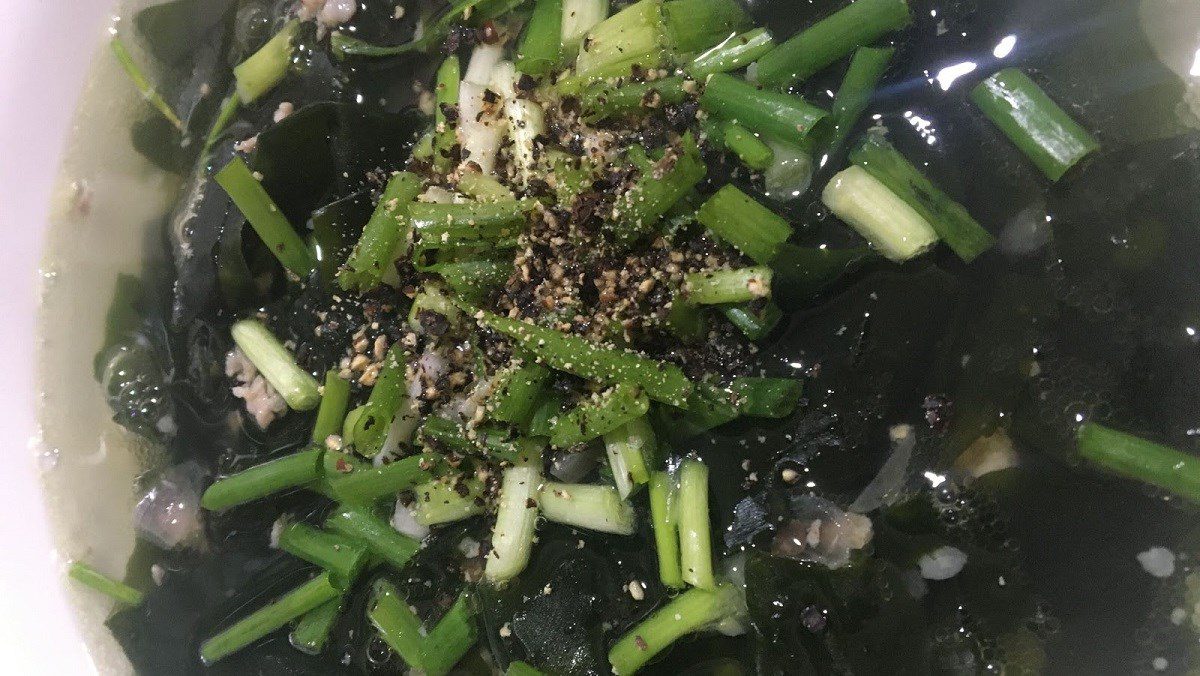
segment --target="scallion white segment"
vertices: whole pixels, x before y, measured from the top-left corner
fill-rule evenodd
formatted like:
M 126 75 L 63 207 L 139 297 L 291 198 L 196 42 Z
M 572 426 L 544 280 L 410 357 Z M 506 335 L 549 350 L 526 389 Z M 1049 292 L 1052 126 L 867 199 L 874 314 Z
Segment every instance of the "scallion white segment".
M 293 356 L 265 325 L 253 318 L 235 322 L 230 330 L 233 340 L 269 383 L 284 399 L 290 408 L 297 410 L 311 410 L 320 403 L 319 384 L 313 376 L 302 369 L 295 361 Z
M 522 183 L 527 183 L 534 175 L 536 153 L 535 148 L 535 139 L 546 132 L 543 109 L 537 102 L 517 97 L 516 82 L 520 75 L 511 61 L 499 61 L 493 69 L 490 88 L 501 95 L 504 99 L 503 107 L 508 135 L 512 142 L 511 151 L 513 161 L 517 168 L 517 175 Z
M 854 228 L 886 257 L 894 261 L 903 262 L 923 253 L 937 243 L 938 237 L 932 226 L 903 200 L 861 167 L 853 166 L 832 177 L 822 195 L 823 201 L 837 217 Z
M 499 498 L 496 523 L 492 535 L 492 549 L 488 555 L 485 570 L 486 577 L 493 582 L 507 581 L 520 573 L 528 563 L 532 547 L 538 513 L 538 494 L 543 481 L 537 462 L 504 469 Z
M 549 482 L 542 487 L 540 501 L 541 513 L 550 521 L 602 532 L 629 535 L 634 531 L 635 524 L 634 511 L 630 504 L 622 500 L 617 490 L 613 486 L 582 484 L 568 484 Z

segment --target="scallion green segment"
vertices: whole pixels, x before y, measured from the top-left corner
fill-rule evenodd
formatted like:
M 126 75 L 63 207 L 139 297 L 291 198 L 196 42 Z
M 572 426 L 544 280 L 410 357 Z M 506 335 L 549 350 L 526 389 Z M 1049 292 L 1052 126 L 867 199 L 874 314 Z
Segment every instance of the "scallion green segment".
M 279 537 L 279 548 L 291 554 L 323 568 L 332 574 L 332 579 L 343 589 L 348 588 L 366 564 L 368 555 L 365 547 L 342 536 L 316 529 L 304 523 L 297 522 L 289 525 L 282 530 Z
M 350 382 L 342 378 L 337 370 L 331 370 L 326 373 L 324 384 L 321 390 L 321 398 L 311 438 L 315 444 L 324 444 L 328 436 L 340 434 L 348 407 L 350 392 Z
M 325 603 L 307 612 L 297 621 L 289 635 L 289 643 L 298 650 L 306 654 L 315 655 L 321 653 L 328 641 L 330 635 L 342 612 L 345 594 Z
M 765 302 L 760 300 L 756 301 L 724 305 L 720 307 L 722 314 L 748 338 L 753 341 L 758 341 L 768 336 L 783 317 L 782 310 L 777 303 L 769 300 Z
M 575 80 L 584 83 L 592 79 L 629 76 L 634 65 L 644 68 L 655 68 L 669 60 L 668 41 L 664 25 L 660 2 L 656 0 L 640 0 L 595 25 L 584 39 L 575 64 Z
M 68 570 L 68 576 L 74 580 L 91 588 L 123 604 L 130 606 L 138 606 L 144 601 L 143 593 L 123 583 L 108 577 L 83 562 L 75 561 L 70 566 Z
M 770 165 L 773 159 L 773 150 L 748 130 L 739 125 L 727 122 L 724 126 L 724 142 L 727 149 L 737 155 L 740 160 L 749 168 L 757 170 L 764 170 Z
M 536 76 L 545 75 L 553 71 L 560 65 L 562 58 L 562 40 L 563 0 L 537 0 L 528 24 L 518 46 L 515 61 L 516 69 L 520 72 Z
M 215 174 L 215 180 L 228 194 L 267 247 L 286 269 L 303 279 L 317 267 L 317 263 L 310 250 L 246 164 L 240 157 L 236 157 Z
M 850 155 L 850 161 L 864 169 L 917 212 L 963 261 L 971 262 L 995 243 L 995 238 L 969 215 L 966 209 L 939 189 L 889 143 L 882 135 L 872 133 Z
M 628 351 L 600 346 L 586 339 L 480 310 L 474 316 L 480 324 L 506 335 L 519 347 L 550 367 L 587 379 L 607 384 L 623 383 L 640 386 L 650 398 L 678 407 L 685 407 L 693 385 L 678 367 L 653 360 Z
M 735 122 L 752 131 L 777 140 L 798 143 L 802 142 L 829 113 L 808 103 L 800 97 L 761 89 L 739 78 L 723 73 L 718 73 L 709 77 L 701 101 L 701 108 L 727 121 Z
M 393 461 L 380 467 L 366 467 L 343 473 L 336 473 L 328 478 L 330 493 L 339 501 L 356 504 L 369 505 L 380 499 L 412 488 L 431 479 L 438 465 L 439 457 L 431 452 Z
M 460 175 L 458 182 L 458 189 L 464 194 L 481 202 L 498 202 L 516 200 L 513 192 L 491 176 L 474 171 L 464 170 Z
M 737 613 L 741 606 L 737 596 L 739 592 L 730 584 L 724 583 L 709 589 L 691 589 L 681 594 L 657 610 L 619 639 L 610 650 L 608 657 L 614 674 L 618 676 L 633 674 L 677 640 L 688 634 L 701 630 Z
M 325 572 L 266 606 L 256 611 L 204 642 L 200 649 L 200 657 L 207 666 L 212 664 L 281 628 L 289 622 L 322 605 L 339 597 L 342 591 L 333 583 L 330 572 Z
M 689 301 L 702 305 L 738 303 L 769 297 L 771 292 L 772 270 L 764 265 L 744 268 L 715 270 L 692 273 L 685 276 L 685 292 Z
M 235 91 L 224 99 L 205 139 L 203 153 L 207 154 L 218 141 L 224 132 L 236 117 L 241 105 L 241 100 Z
M 608 432 L 603 435 L 609 465 L 615 484 L 622 499 L 628 498 L 637 487 L 649 481 L 651 461 L 655 453 L 656 441 L 653 429 L 645 417 L 641 416 Z
M 616 115 L 632 113 L 659 108 L 665 104 L 674 104 L 683 101 L 687 93 L 684 87 L 685 80 L 681 77 L 669 77 L 661 79 L 641 82 L 629 82 L 622 80 L 615 85 L 605 82 L 598 83 L 584 90 L 580 96 L 580 104 L 586 121 L 594 123 Z
M 283 28 L 257 51 L 233 69 L 238 95 L 244 105 L 252 103 L 271 90 L 283 80 L 291 64 L 294 50 L 293 41 L 302 23 L 297 19 L 292 19 Z
M 635 517 L 633 507 L 622 499 L 616 488 L 606 485 L 580 484 L 567 484 L 547 481 L 541 489 L 538 501 L 542 515 L 550 521 L 601 532 L 623 535 L 630 535 L 635 529 Z
M 231 328 L 231 334 L 235 343 L 276 391 L 282 396 L 290 408 L 297 410 L 310 410 L 317 407 L 320 402 L 319 385 L 315 378 L 300 367 L 287 349 L 262 322 L 254 319 L 236 321 Z
M 110 42 L 110 48 L 125 72 L 143 97 L 168 121 L 181 132 L 185 131 L 183 122 L 168 103 L 157 91 L 134 60 L 123 41 L 118 37 L 113 37 Z
M 677 508 L 682 577 L 690 585 L 704 589 L 713 589 L 717 586 L 713 572 L 711 537 L 708 498 L 708 488 L 709 472 L 707 466 L 696 460 L 688 459 L 683 462 L 679 471 L 679 487 Z
M 360 238 L 345 265 L 337 274 L 337 280 L 342 289 L 366 291 L 379 285 L 383 277 L 400 253 L 399 249 L 407 244 L 406 235 L 408 231 L 407 214 L 415 199 L 422 189 L 423 182 L 421 178 L 409 172 L 397 172 L 391 176 Z
M 831 112 L 834 123 L 833 131 L 821 148 L 825 153 L 832 154 L 837 152 L 845 142 L 851 131 L 867 108 L 875 92 L 876 86 L 886 70 L 896 49 L 888 47 L 884 48 L 863 47 L 856 50 L 835 97 Z
M 512 424 L 520 429 L 526 429 L 536 406 L 538 396 L 549 380 L 551 375 L 549 370 L 538 364 L 527 364 L 519 366 L 513 366 L 499 372 L 494 379 L 492 394 L 487 402 L 488 416 L 493 420 Z
M 505 676 L 546 676 L 543 672 L 522 661 L 515 661 L 510 663 L 505 673 Z
M 745 31 L 753 26 L 751 19 L 736 0 L 667 0 L 661 5 L 667 35 L 671 46 L 676 53 L 687 54 L 707 49 L 732 35 Z
M 515 238 L 521 231 L 525 222 L 525 213 L 534 207 L 535 202 L 530 199 L 487 203 L 480 202 L 457 204 L 415 203 L 408 210 L 409 221 L 418 240 L 418 249 L 422 251 L 446 248 L 464 244 L 475 244 L 507 238 Z
M 482 483 L 473 477 L 461 475 L 452 475 L 429 481 L 413 489 L 416 499 L 411 507 L 414 518 L 420 525 L 427 527 L 461 520 L 483 513 L 485 504 L 483 497 L 484 487 Z
M 701 80 L 712 74 L 735 71 L 748 66 L 776 46 L 771 34 L 766 28 L 756 28 L 746 32 L 731 36 L 704 52 L 696 56 L 685 69 L 692 77 Z
M 452 108 L 458 105 L 461 74 L 460 62 L 457 56 L 452 54 L 445 59 L 437 71 L 435 83 L 435 123 L 431 149 L 435 168 L 443 172 L 451 170 L 453 161 L 451 155 L 452 149 L 457 142 L 455 126 L 451 123 L 446 113 L 448 107 Z
M 678 519 L 678 500 L 677 487 L 674 477 L 665 471 L 654 471 L 649 477 L 649 501 L 661 582 L 667 587 L 678 589 L 684 586 L 681 567 Z
M 1124 477 L 1138 480 L 1170 492 L 1194 503 L 1200 504 L 1200 459 L 1190 454 L 1094 423 L 1088 422 L 1081 426 L 1077 433 L 1077 445 L 1080 455 L 1085 459 L 1109 471 Z
M 762 205 L 733 185 L 726 185 L 706 201 L 697 212 L 697 220 L 721 239 L 731 244 L 740 251 L 761 265 L 769 264 L 776 256 L 780 246 L 792 235 L 792 229 L 787 221 Z
M 564 56 L 574 59 L 577 54 L 581 43 L 589 31 L 598 24 L 607 18 L 609 10 L 609 0 L 562 0 L 563 16 L 561 26 L 561 39 Z
M 386 521 L 372 513 L 368 508 L 350 505 L 341 505 L 326 519 L 325 528 L 361 542 L 373 554 L 381 559 L 397 570 L 401 570 L 420 548 L 420 543 L 399 533 Z
M 565 448 L 597 438 L 646 413 L 649 407 L 649 399 L 639 386 L 622 383 L 617 383 L 607 390 L 586 399 L 574 409 L 559 418 L 551 433 L 550 444 L 559 448 Z
M 767 87 L 780 88 L 805 80 L 860 47 L 874 43 L 887 33 L 907 26 L 912 21 L 907 0 L 858 0 L 794 36 L 758 59 L 757 81 Z
M 615 200 L 612 210 L 612 229 L 620 242 L 628 244 L 651 232 L 661 217 L 673 206 L 694 189 L 706 175 L 707 168 L 691 135 L 685 135 L 680 148 L 669 151 L 662 160 L 643 172 L 634 185 Z
M 355 451 L 366 457 L 373 457 L 381 451 L 392 423 L 408 397 L 405 361 L 403 357 L 406 348 L 398 342 L 389 349 L 384 359 L 381 370 L 371 391 L 367 402 L 362 408 L 352 427 L 352 441 Z
M 1099 142 L 1060 107 L 1026 74 L 1014 67 L 1000 71 L 980 83 L 971 93 L 971 99 L 984 113 L 1051 181 L 1057 181 L 1084 158 L 1100 148 Z
M 385 641 L 411 668 L 429 676 L 446 676 L 477 640 L 477 631 L 466 592 L 461 593 L 457 600 L 433 628 L 426 631 L 420 620 L 409 607 L 406 601 L 389 581 L 379 579 L 376 583 L 367 616 Z
M 926 252 L 938 242 L 938 236 L 931 224 L 909 204 L 873 175 L 862 167 L 854 165 L 834 176 L 823 191 L 822 200 L 834 215 L 852 227 L 885 256 L 893 261 L 902 262 Z
M 201 499 L 201 505 L 204 509 L 216 511 L 264 497 L 289 488 L 309 484 L 321 476 L 322 449 L 315 448 L 286 456 L 260 464 L 217 481 L 208 487 Z

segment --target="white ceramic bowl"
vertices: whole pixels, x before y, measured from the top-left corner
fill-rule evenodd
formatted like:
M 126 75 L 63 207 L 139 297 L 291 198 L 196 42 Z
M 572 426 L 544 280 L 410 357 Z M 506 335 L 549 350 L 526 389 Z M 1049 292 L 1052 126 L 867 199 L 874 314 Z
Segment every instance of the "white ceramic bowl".
M 120 577 L 133 542 L 130 519 L 133 479 L 140 469 L 139 448 L 110 421 L 98 387 L 91 378 L 91 358 L 100 344 L 103 321 L 117 273 L 138 271 L 143 258 L 145 237 L 169 204 L 176 181 L 153 169 L 128 146 L 129 120 L 139 99 L 102 46 L 114 19 L 110 0 L 8 0 L 0 24 L 0 309 L 6 321 L 0 333 L 0 352 L 6 364 L 0 384 L 0 415 L 5 433 L 4 506 L 0 518 L 0 657 L 8 674 L 124 673 L 129 663 L 101 625 L 112 605 L 91 592 L 62 586 L 64 562 L 83 557 L 106 573 Z M 1195 0 L 1142 0 L 1144 26 L 1165 45 L 1160 57 L 1183 76 L 1200 76 L 1200 51 L 1192 57 L 1196 35 L 1187 35 L 1200 7 Z M 39 298 L 44 298 L 41 332 L 35 319 Z M 49 424 L 39 433 L 38 414 Z

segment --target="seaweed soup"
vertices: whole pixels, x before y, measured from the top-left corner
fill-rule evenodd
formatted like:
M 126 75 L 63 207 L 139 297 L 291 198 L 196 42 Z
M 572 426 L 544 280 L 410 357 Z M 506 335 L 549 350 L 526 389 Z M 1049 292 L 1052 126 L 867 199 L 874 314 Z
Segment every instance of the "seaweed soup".
M 711 467 L 714 543 L 719 555 L 744 551 L 750 628 L 738 636 L 707 634 L 682 639 L 642 672 L 658 674 L 947 673 L 1184 673 L 1196 645 L 1187 577 L 1200 563 L 1192 506 L 1144 486 L 1101 473 L 1077 459 L 1073 431 L 1085 419 L 1109 424 L 1187 451 L 1199 451 L 1200 337 L 1200 137 L 1182 105 L 1186 85 L 1156 59 L 1130 0 L 912 0 L 915 23 L 895 36 L 896 56 L 860 126 L 886 125 L 892 142 L 998 237 L 998 246 L 968 266 L 944 248 L 903 265 L 868 262 L 792 303 L 786 320 L 753 357 L 766 375 L 803 375 L 805 396 L 794 416 L 778 421 L 739 421 L 673 444 L 675 453 L 696 453 Z M 216 185 L 191 176 L 198 149 L 180 146 L 174 130 L 149 112 L 133 129 L 133 143 L 157 164 L 192 181 L 182 217 L 167 215 L 150 259 L 170 261 L 120 283 L 107 347 L 139 352 L 138 377 L 108 388 L 115 401 L 138 400 L 117 421 L 160 442 L 164 452 L 140 481 L 226 474 L 301 448 L 308 440 L 312 415 L 292 412 L 263 432 L 247 422 L 223 372 L 232 315 L 220 298 L 238 289 L 245 307 L 268 304 L 284 325 L 303 326 L 317 299 L 282 295 L 262 271 L 269 259 Z M 281 631 L 208 668 L 196 656 L 202 639 L 304 579 L 310 567 L 268 545 L 272 525 L 282 513 L 319 519 L 331 503 L 297 491 L 205 516 L 200 541 L 169 550 L 141 542 L 128 571 L 129 580 L 155 579 L 142 606 L 115 612 L 108 624 L 140 673 L 398 673 L 405 669 L 364 619 L 365 593 L 354 596 L 321 655 L 303 655 Z M 351 243 L 372 209 L 369 172 L 401 168 L 422 125 L 411 83 L 431 81 L 438 55 L 340 62 L 312 46 L 277 90 L 243 112 L 215 149 L 214 167 L 231 157 L 234 142 L 263 129 L 282 100 L 308 104 L 260 137 L 251 165 L 294 222 Z M 654 553 L 628 539 L 544 523 L 529 568 L 507 589 L 478 591 L 481 642 L 455 673 L 491 673 L 492 665 L 525 658 L 552 673 L 607 673 L 607 647 L 668 594 L 657 582 Z M 166 76 L 164 90 L 191 130 L 207 130 L 229 83 L 228 69 L 263 42 L 286 3 L 179 0 L 127 18 Z M 1099 139 L 1103 150 L 1051 187 L 970 103 L 965 93 L 1000 64 L 1022 66 Z M 833 570 L 765 554 L 784 514 L 816 496 L 846 507 L 897 451 L 889 430 L 910 424 L 916 439 L 888 490 L 923 497 L 875 514 L 874 564 Z M 454 598 L 464 582 L 455 565 L 467 522 L 438 527 L 399 583 L 421 614 Z M 789 218 L 800 244 L 847 248 L 863 242 L 824 211 L 815 189 L 799 200 L 771 207 Z M 755 22 L 785 37 L 843 5 L 835 0 L 749 2 Z M 978 437 L 1010 438 L 1020 464 L 968 483 L 953 463 Z M 948 580 L 923 579 L 893 562 L 928 541 L 946 543 L 969 555 L 962 572 Z M 362 0 L 355 20 L 360 38 L 391 45 L 412 37 L 413 20 L 393 20 L 394 0 Z M 300 345 L 297 358 L 316 372 L 348 334 Z M 1169 548 L 1177 559 L 1172 575 L 1152 577 L 1136 556 L 1155 545 Z M 828 108 L 844 64 L 807 82 L 799 92 Z M 752 180 L 732 159 L 708 169 L 739 184 Z M 240 279 L 219 279 L 218 264 L 231 255 L 242 265 Z M 845 162 L 834 157 L 813 179 L 819 187 Z M 635 601 L 625 590 L 630 580 L 646 580 L 645 600 Z M 780 480 L 783 471 L 799 472 L 800 482 Z M 154 423 L 170 412 L 170 430 Z

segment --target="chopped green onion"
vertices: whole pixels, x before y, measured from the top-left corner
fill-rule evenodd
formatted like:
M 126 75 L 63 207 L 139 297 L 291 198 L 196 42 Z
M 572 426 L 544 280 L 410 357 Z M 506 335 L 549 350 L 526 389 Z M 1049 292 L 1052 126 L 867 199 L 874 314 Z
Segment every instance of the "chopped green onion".
M 701 80 L 712 74 L 735 71 L 748 66 L 776 46 L 770 32 L 764 28 L 756 28 L 747 32 L 731 36 L 699 55 L 685 69 L 694 78 Z
M 725 123 L 724 128 L 724 141 L 726 148 L 736 154 L 743 163 L 751 169 L 760 170 L 766 169 L 771 163 L 773 159 L 773 150 L 748 130 L 741 126 L 733 123 Z
M 110 42 L 110 48 L 125 72 L 143 97 L 169 122 L 181 132 L 185 132 L 184 125 L 182 121 L 172 108 L 152 85 L 136 63 L 122 40 L 114 36 Z
M 762 302 L 761 300 L 729 305 L 723 305 L 720 309 L 724 316 L 748 338 L 753 341 L 758 341 L 768 336 L 782 318 L 783 314 L 781 308 L 773 301 Z
M 405 238 L 407 230 L 406 216 L 422 188 L 423 179 L 409 172 L 397 172 L 391 176 L 374 210 L 344 268 L 339 271 L 337 277 L 339 285 L 346 291 L 352 288 L 362 291 L 367 291 L 379 285 L 397 257 L 398 249 L 406 245 Z
M 543 481 L 538 460 L 508 468 L 503 471 L 495 525 L 492 534 L 492 549 L 488 554 L 485 569 L 486 578 L 494 582 L 503 582 L 516 576 L 527 566 L 530 557 L 538 514 L 537 495 Z
M 754 417 L 783 418 L 793 414 L 803 390 L 803 382 L 796 379 L 756 377 L 738 377 L 733 380 L 730 389 L 736 397 L 737 407 L 741 414 Z
M 303 279 L 317 267 L 317 262 L 308 248 L 256 177 L 240 157 L 236 157 L 215 175 L 216 182 L 224 189 L 271 252 L 285 268 Z
M 984 113 L 1051 181 L 1057 181 L 1082 159 L 1100 148 L 1098 141 L 1062 109 L 1026 74 L 1014 67 L 1000 71 L 980 83 L 971 93 L 971 99 Z
M 692 273 L 685 276 L 685 292 L 689 301 L 703 305 L 746 302 L 770 296 L 773 271 L 764 265 L 746 268 L 715 270 Z
M 650 463 L 649 458 L 653 456 L 656 442 L 653 430 L 643 415 L 604 434 L 604 441 L 609 464 L 615 484 L 622 499 L 628 498 L 637 486 L 647 483 L 650 477 L 649 467 Z
M 439 171 L 446 172 L 451 169 L 452 160 L 451 155 L 452 149 L 457 143 L 456 131 L 447 118 L 445 106 L 453 107 L 458 105 L 461 73 L 460 61 L 457 56 L 452 54 L 446 58 L 437 71 L 435 83 L 435 120 L 431 149 L 434 165 Z
M 258 320 L 246 319 L 234 323 L 230 330 L 233 340 L 250 361 L 293 410 L 310 410 L 317 407 L 320 401 L 319 386 L 315 378 L 300 368 L 287 348 Z
M 292 620 L 340 596 L 341 590 L 333 583 L 330 572 L 325 572 L 266 606 L 256 611 L 204 642 L 200 648 L 200 658 L 208 666 L 249 645 L 282 627 Z
M 666 472 L 656 471 L 651 474 L 649 484 L 649 501 L 659 568 L 660 579 L 665 586 L 678 589 L 684 586 L 681 565 L 677 507 L 678 493 L 674 478 Z
M 640 0 L 595 25 L 584 39 L 576 61 L 575 72 L 576 80 L 586 81 L 590 79 L 629 76 L 634 65 L 644 68 L 654 68 L 668 61 L 667 40 L 660 3 L 656 0 Z
M 441 263 L 430 266 L 425 269 L 442 277 L 448 287 L 459 297 L 470 302 L 477 302 L 494 289 L 503 286 L 512 273 L 514 267 L 511 260 L 476 260 Z
M 693 386 L 678 367 L 646 358 L 631 352 L 603 347 L 583 338 L 479 310 L 475 315 L 480 324 L 506 335 L 521 349 L 535 355 L 539 362 L 586 379 L 608 384 L 623 382 L 641 386 L 652 399 L 680 407 L 684 406 Z
M 551 433 L 550 444 L 559 448 L 565 448 L 597 438 L 646 413 L 649 407 L 649 400 L 639 386 L 617 383 L 604 392 L 594 395 L 566 414 L 560 416 Z
M 425 527 L 462 520 L 483 513 L 485 504 L 482 497 L 484 489 L 483 483 L 474 478 L 461 475 L 455 475 L 429 481 L 415 488 L 416 501 L 411 507 L 415 521 Z
M 68 570 L 69 577 L 123 604 L 130 606 L 138 606 L 144 601 L 143 593 L 121 582 L 109 578 L 83 562 L 75 561 L 70 566 Z
M 377 580 L 367 615 L 385 641 L 413 669 L 429 676 L 446 676 L 477 640 L 476 629 L 466 591 L 460 594 L 455 603 L 431 630 L 425 631 L 420 620 L 392 584 L 384 580 Z
M 370 552 L 398 570 L 402 569 L 420 548 L 420 543 L 399 533 L 387 522 L 373 514 L 366 508 L 348 505 L 342 505 L 327 518 L 325 524 L 326 528 L 361 542 Z
M 694 589 L 684 592 L 656 611 L 620 638 L 610 650 L 608 656 L 613 672 L 616 676 L 625 676 L 636 673 L 639 669 L 681 637 L 717 623 L 737 613 L 739 609 L 738 590 L 728 583 L 724 583 L 711 589 Z
M 518 463 L 526 462 L 536 452 L 530 449 L 534 444 L 528 439 L 515 438 L 506 428 L 488 425 L 478 426 L 469 431 L 457 422 L 436 415 L 428 417 L 417 433 L 418 440 L 423 444 L 433 449 L 463 455 L 481 455 L 488 458 L 507 462 Z M 540 447 L 535 451 L 540 454 Z
M 886 185 L 860 166 L 854 165 L 834 176 L 823 192 L 822 199 L 834 215 L 854 228 L 886 257 L 894 261 L 902 262 L 924 253 L 937 243 L 938 237 L 930 223 Z
M 415 203 L 409 209 L 409 219 L 414 232 L 419 237 L 421 250 L 446 248 L 451 245 L 501 239 L 518 235 L 525 221 L 525 212 L 533 208 L 535 202 L 527 200 L 487 203 L 480 202 L 457 204 Z
M 646 109 L 656 108 L 665 103 L 675 104 L 684 100 L 687 94 L 682 77 L 669 77 L 661 79 L 643 82 L 630 82 L 619 79 L 616 84 L 600 82 L 591 86 L 580 94 L 580 106 L 584 114 L 583 119 L 591 124 L 616 115 L 636 112 Z
M 560 395 L 550 389 L 542 393 L 535 405 L 534 411 L 531 417 L 528 432 L 535 437 L 548 437 L 557 421 L 564 412 L 564 400 Z
M 332 579 L 343 589 L 348 588 L 365 566 L 368 554 L 364 547 L 342 536 L 318 530 L 306 524 L 298 522 L 289 525 L 282 530 L 279 537 L 279 548 L 291 554 L 323 568 L 332 574 Z
M 706 174 L 707 168 L 691 135 L 686 135 L 678 152 L 670 152 L 649 171 L 644 171 L 633 186 L 615 200 L 612 210 L 613 229 L 619 241 L 629 243 L 650 232 L 662 216 L 674 205 L 693 190 Z
M 321 477 L 322 449 L 311 449 L 276 459 L 223 478 L 210 485 L 201 498 L 201 507 L 211 511 L 223 510 L 233 506 L 261 498 L 286 489 L 307 484 Z
M 366 457 L 373 457 L 381 451 L 393 421 L 407 399 L 407 382 L 403 357 L 406 348 L 398 341 L 389 350 L 384 359 L 382 368 L 371 391 L 367 402 L 362 408 L 353 425 L 352 439 L 355 451 Z
M 559 67 L 562 57 L 563 0 L 537 0 L 532 14 L 517 49 L 516 66 L 518 71 L 536 76 L 546 75 Z
M 1078 450 L 1082 457 L 1118 475 L 1147 483 L 1165 490 L 1200 505 L 1200 458 L 1189 454 L 1090 422 L 1080 426 L 1077 434 Z
M 656 428 L 667 434 L 670 439 L 679 440 L 688 438 L 732 421 L 740 416 L 740 412 L 734 404 L 732 392 L 707 382 L 698 382 L 689 398 L 686 411 L 668 410 L 663 407 L 658 407 L 654 410 L 659 424 Z
M 350 393 L 350 382 L 340 377 L 338 370 L 329 370 L 326 374 L 316 420 L 311 437 L 312 442 L 323 445 L 329 436 L 339 434 L 342 429 L 348 406 Z
M 634 511 L 631 505 L 623 500 L 615 487 L 604 485 L 566 484 L 547 481 L 540 490 L 539 504 L 542 515 L 550 521 L 601 532 L 628 535 L 634 531 L 635 525 Z
M 296 623 L 289 635 L 289 643 L 296 649 L 308 655 L 316 655 L 322 652 L 334 627 L 341 615 L 345 597 L 344 592 L 340 597 L 322 604 L 304 614 Z
M 241 101 L 236 92 L 226 97 L 222 102 L 214 121 L 206 137 L 203 154 L 207 155 L 236 116 L 241 107 Z
M 701 108 L 725 120 L 732 121 L 769 138 L 796 143 L 802 142 L 829 113 L 806 102 L 801 97 L 770 91 L 762 90 L 739 78 L 719 72 L 709 77 L 701 101 Z
M 751 28 L 753 24 L 743 8 L 736 0 L 666 0 L 662 5 L 663 20 L 670 43 L 675 52 L 686 54 L 708 49 L 731 36 Z
M 995 238 L 969 215 L 964 207 L 951 199 L 931 182 L 879 134 L 869 134 L 862 144 L 850 153 L 850 158 L 853 163 L 862 167 L 920 215 L 963 261 L 970 262 L 995 243 Z
M 783 202 L 793 201 L 804 195 L 811 186 L 814 169 L 814 164 L 811 154 L 806 147 L 814 145 L 814 138 L 810 137 L 800 144 L 769 139 L 765 142 L 773 151 L 772 164 L 763 171 L 764 196 Z
M 581 43 L 589 31 L 608 17 L 609 7 L 609 0 L 563 0 L 562 5 L 563 17 L 561 23 L 561 40 L 564 56 L 574 58 L 577 54 Z
M 422 330 L 421 315 L 425 312 L 431 312 L 444 317 L 453 326 L 458 324 L 462 317 L 462 311 L 442 291 L 437 284 L 429 283 L 422 286 L 413 300 L 408 317 L 409 325 L 415 330 Z
M 792 230 L 787 221 L 760 204 L 733 185 L 726 185 L 704 203 L 697 213 L 697 220 L 721 239 L 725 240 L 759 264 L 765 265 L 774 259 L 780 246 L 791 236 Z
M 696 460 L 687 459 L 683 462 L 679 471 L 679 487 L 677 509 L 682 575 L 685 582 L 702 589 L 715 589 L 716 583 L 713 572 L 708 493 L 709 472 L 707 466 Z
M 517 367 L 510 367 L 499 372 L 493 380 L 492 392 L 486 405 L 489 419 L 509 423 L 519 428 L 527 428 L 537 402 L 537 397 L 550 379 L 550 371 L 539 364 L 530 364 Z
M 337 473 L 328 477 L 331 495 L 341 502 L 368 505 L 383 497 L 392 496 L 401 491 L 407 490 L 431 479 L 440 459 L 435 454 L 423 454 L 397 460 L 379 467 L 362 468 L 345 473 Z
M 870 103 L 876 88 L 895 52 L 894 48 L 883 48 L 861 47 L 855 53 L 835 97 L 831 112 L 835 124 L 831 135 L 823 145 L 823 151 L 827 154 L 831 155 L 837 152 L 845 142 L 851 131 Z
M 460 176 L 457 187 L 464 194 L 482 202 L 498 202 L 516 200 L 513 192 L 491 176 L 474 171 L 464 170 Z
M 857 0 L 788 40 L 759 59 L 757 79 L 763 85 L 774 88 L 782 88 L 794 83 L 805 80 L 858 48 L 875 42 L 885 34 L 908 25 L 911 21 L 907 0 Z
M 301 24 L 298 19 L 293 19 L 283 26 L 278 33 L 274 36 L 257 51 L 233 69 L 236 82 L 237 92 L 243 104 L 250 104 L 274 88 L 284 79 L 291 64 L 294 50 L 293 41 Z

